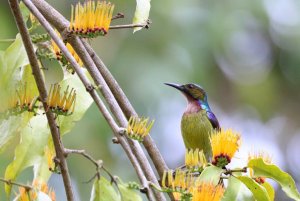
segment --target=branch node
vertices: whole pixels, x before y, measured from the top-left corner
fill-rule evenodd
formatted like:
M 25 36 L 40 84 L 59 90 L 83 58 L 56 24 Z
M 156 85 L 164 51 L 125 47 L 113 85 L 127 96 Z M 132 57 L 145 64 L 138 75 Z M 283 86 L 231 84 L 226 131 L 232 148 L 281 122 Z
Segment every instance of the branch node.
M 140 188 L 140 192 L 146 194 L 148 192 L 148 188 L 146 187 L 142 187 L 144 188 Z
M 114 137 L 113 136 L 112 141 L 114 144 L 119 144 L 120 143 L 118 139 L 116 138 L 118 137 Z
M 118 133 L 122 136 L 124 136 L 126 133 L 126 129 L 124 128 L 119 128 L 119 129 Z
M 90 85 L 89 84 L 86 88 L 86 91 L 89 92 L 93 91 L 95 89 L 94 86 Z

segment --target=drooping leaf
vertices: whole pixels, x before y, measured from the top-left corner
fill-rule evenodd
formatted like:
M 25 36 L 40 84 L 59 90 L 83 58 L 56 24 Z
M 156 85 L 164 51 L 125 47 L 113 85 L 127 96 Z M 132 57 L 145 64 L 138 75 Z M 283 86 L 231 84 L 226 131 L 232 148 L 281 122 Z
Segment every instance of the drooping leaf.
M 218 167 L 214 166 L 209 166 L 205 168 L 200 175 L 199 180 L 202 181 L 211 182 L 216 185 L 217 185 L 220 179 L 220 177 L 222 173 L 223 171 L 224 173 L 224 170 Z
M 142 197 L 141 197 L 139 192 L 136 189 L 132 188 L 130 184 L 128 183 L 124 183 L 119 177 L 118 180 L 118 185 L 121 195 L 121 200 L 124 201 L 142 201 Z
M 283 191 L 291 198 L 296 200 L 300 200 L 300 195 L 297 189 L 295 182 L 291 176 L 287 173 L 283 171 L 277 166 L 273 164 L 266 164 L 262 158 L 257 158 L 259 159 L 253 159 L 248 162 L 248 167 L 252 168 L 254 173 L 254 176 L 260 177 L 264 177 L 272 179 L 279 183 L 282 188 Z
M 263 201 L 270 201 L 270 198 L 266 189 L 251 178 L 246 176 L 238 176 L 237 179 L 239 179 L 242 183 L 246 185 L 248 189 L 252 192 L 253 196 L 256 200 Z
M 22 131 L 20 142 L 20 144 L 16 146 L 14 159 L 7 167 L 5 173 L 5 179 L 14 181 L 22 170 L 33 165 L 40 160 L 43 154 L 44 148 L 47 143 L 49 134 L 49 129 L 47 126 L 47 121 L 45 115 L 39 115 L 32 118 L 29 123 Z M 6 185 L 5 188 L 7 194 L 10 195 L 11 189 L 10 185 Z
M 151 0 L 136 0 L 136 8 L 133 20 L 134 25 L 135 24 L 142 24 L 146 23 L 148 19 L 151 6 L 150 3 Z M 142 29 L 141 27 L 137 27 L 133 29 L 133 33 L 134 32 L 138 31 Z
M 34 180 L 41 181 L 46 183 L 50 177 L 52 173 L 49 169 L 48 162 L 47 154 L 44 152 L 43 156 L 34 164 L 33 173 L 34 171 Z
M 66 75 L 64 80 L 60 82 L 61 88 L 62 86 L 62 91 L 67 88 L 67 84 L 68 85 L 72 88 L 76 89 L 76 102 L 75 109 L 72 115 L 66 116 L 59 116 L 57 122 L 59 125 L 61 135 L 63 135 L 70 131 L 74 127 L 75 123 L 81 119 L 87 110 L 90 106 L 92 102 L 92 100 L 90 96 L 86 91 L 86 90 L 77 76 L 73 75 Z M 44 153 L 43 158 L 41 161 L 37 162 L 34 166 L 34 178 L 37 179 L 41 180 L 45 182 L 49 179 L 51 173 L 48 169 L 48 165 L 46 153 Z M 50 142 L 48 144 L 48 148 L 54 152 L 52 138 L 50 138 Z
M 225 191 L 224 196 L 223 195 L 222 201 L 230 201 L 237 200 L 237 197 L 240 190 L 242 184 L 239 180 L 232 176 L 230 176 L 230 178 L 228 180 L 228 185 Z
M 10 96 L 15 94 L 15 86 L 17 81 L 21 79 L 20 69 L 29 63 L 20 35 L 18 34 L 14 42 L 4 51 L 0 51 L 0 98 L 0 113 L 5 111 L 9 108 L 5 108 L 11 100 Z M 22 129 L 22 127 L 26 125 L 29 119 L 30 115 L 24 115 L 17 117 L 6 117 L 0 115 L 0 152 L 4 151 L 4 150 L 12 139 L 17 136 Z
M 107 200 L 121 201 L 121 199 L 119 195 L 111 184 L 106 178 L 102 177 L 98 180 L 98 179 L 94 182 L 92 190 L 91 195 L 90 201 L 109 201 Z
M 12 116 L 5 120 L 2 120 L 0 126 L 0 153 L 4 151 L 11 140 L 21 131 L 20 127 L 22 119 L 22 117 L 20 116 Z
M 23 2 L 21 0 L 20 4 L 19 4 L 22 15 L 24 21 L 25 21 L 26 23 L 29 18 L 30 12 Z
M 29 64 L 28 58 L 19 33 L 18 35 L 17 33 L 15 41 L 7 48 L 2 56 L 2 66 L 1 64 L 2 68 L 0 71 L 1 81 L 0 80 L 2 86 L 4 87 L 8 86 L 7 82 L 8 83 L 11 83 L 15 78 L 16 76 L 19 77 L 18 71 L 18 67 L 19 68 L 28 64 Z
M 271 201 L 274 201 L 275 197 L 275 191 L 273 187 L 270 183 L 266 182 L 262 183 L 264 184 L 261 184 L 266 190 L 268 194 Z

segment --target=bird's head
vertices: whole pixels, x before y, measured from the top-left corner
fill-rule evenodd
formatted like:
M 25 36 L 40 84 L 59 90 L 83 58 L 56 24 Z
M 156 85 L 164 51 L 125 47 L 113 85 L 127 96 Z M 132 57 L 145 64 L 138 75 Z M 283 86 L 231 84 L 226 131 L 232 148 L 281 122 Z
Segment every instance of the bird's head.
M 207 97 L 206 93 L 204 89 L 198 85 L 190 83 L 191 84 L 183 84 L 183 85 L 172 83 L 164 83 L 167 85 L 175 88 L 182 92 L 187 98 L 190 101 L 197 100 L 202 102 L 206 102 L 207 101 Z

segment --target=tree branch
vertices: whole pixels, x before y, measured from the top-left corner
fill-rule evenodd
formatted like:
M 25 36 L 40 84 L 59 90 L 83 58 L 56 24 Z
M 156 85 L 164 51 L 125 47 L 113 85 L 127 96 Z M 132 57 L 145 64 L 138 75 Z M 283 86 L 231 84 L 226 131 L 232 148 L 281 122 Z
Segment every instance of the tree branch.
M 32 70 L 37 86 L 40 96 L 40 100 L 42 103 L 45 110 L 53 141 L 56 153 L 59 160 L 59 165 L 62 175 L 64 183 L 66 194 L 69 201 L 74 201 L 74 196 L 71 184 L 71 180 L 69 174 L 67 164 L 64 155 L 64 150 L 63 145 L 61 141 L 58 127 L 55 121 L 53 113 L 49 110 L 47 110 L 47 102 L 46 104 L 47 96 L 47 91 L 39 65 L 34 51 L 33 45 L 31 41 L 30 36 L 24 21 L 23 20 L 19 5 L 18 0 L 9 0 L 9 3 L 24 44 L 29 60 Z
M 127 97 L 115 79 L 106 66 L 103 62 L 91 47 L 86 41 L 82 40 L 83 43 L 86 49 L 94 61 L 98 69 L 104 78 L 107 84 L 110 88 L 113 94 L 124 113 L 127 119 L 128 119 L 132 116 L 137 116 L 137 114 Z M 148 135 L 144 138 L 143 142 L 143 146 L 144 145 L 160 177 L 164 176 L 163 175 L 164 170 L 167 170 L 168 168 L 156 145 L 150 135 Z
M 109 29 L 118 29 L 131 28 L 140 27 L 148 29 L 149 27 L 149 23 L 145 23 L 147 24 L 133 24 L 119 25 L 114 25 L 109 27 Z
M 81 80 L 94 100 L 99 109 L 113 130 L 115 135 L 120 143 L 135 169 L 140 180 L 143 185 L 148 188 L 148 196 L 150 200 L 155 200 L 152 196 L 152 192 L 148 185 L 148 181 L 144 176 L 144 174 L 135 156 L 128 145 L 125 138 L 123 136 L 119 135 L 120 129 L 117 125 L 102 101 L 94 89 L 89 82 L 87 78 L 84 74 L 80 66 L 76 62 L 75 60 L 69 52 L 64 44 L 59 38 L 51 26 L 31 1 L 27 0 L 23 0 L 24 3 L 35 16 L 46 30 L 58 46 L 72 66 L 73 66 L 75 71 L 78 75 Z M 40 3 L 43 1 L 38 1 L 36 2 Z M 101 86 L 100 84 L 101 88 L 104 88 Z
M 25 191 L 28 191 L 32 189 L 34 188 L 31 186 L 16 182 L 9 180 L 3 179 L 5 178 L 0 178 L 0 182 L 1 181 L 7 184 L 8 185 L 13 185 L 21 187 L 23 187 L 27 190 Z
M 72 46 L 83 62 L 97 85 L 100 86 L 100 89 L 112 112 L 116 117 L 122 127 L 127 127 L 127 120 L 123 115 L 122 111 L 116 101 L 109 88 L 104 80 L 102 76 L 97 69 L 93 61 L 90 56 L 86 51 L 81 41 L 78 37 L 71 37 L 68 41 Z M 49 4 L 44 1 L 32 0 L 32 1 L 49 21 L 64 35 L 68 29 L 69 22 L 60 14 L 53 8 Z M 154 173 L 141 147 L 137 142 L 130 139 L 127 139 L 131 148 L 133 153 L 138 160 L 147 179 L 158 185 L 158 182 Z M 163 194 L 158 192 L 154 192 L 157 199 L 161 200 L 165 200 Z M 24 2 L 28 2 L 28 0 L 24 0 Z

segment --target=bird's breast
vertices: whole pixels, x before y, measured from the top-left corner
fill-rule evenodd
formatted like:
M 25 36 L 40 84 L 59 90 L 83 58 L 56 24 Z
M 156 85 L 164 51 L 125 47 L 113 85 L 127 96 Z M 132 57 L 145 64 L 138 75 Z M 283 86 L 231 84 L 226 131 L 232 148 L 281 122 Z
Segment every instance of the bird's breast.
M 213 129 L 211 124 L 206 114 L 206 110 L 200 110 L 200 111 L 192 113 L 184 113 L 182 117 L 181 124 L 181 130 L 183 138 L 186 148 L 190 149 L 194 149 L 198 148 L 200 149 L 207 150 L 211 149 L 210 144 L 210 135 Z

